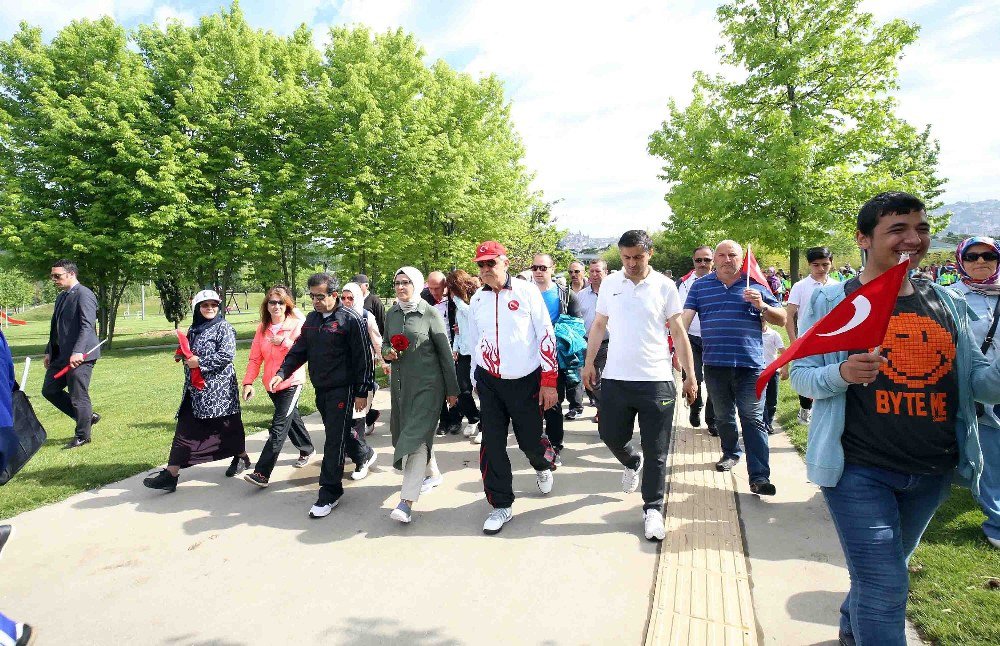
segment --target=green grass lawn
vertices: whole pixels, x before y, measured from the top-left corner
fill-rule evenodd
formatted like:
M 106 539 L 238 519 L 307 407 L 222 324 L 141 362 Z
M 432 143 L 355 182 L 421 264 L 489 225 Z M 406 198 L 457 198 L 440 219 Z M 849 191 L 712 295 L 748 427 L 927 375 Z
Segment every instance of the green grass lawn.
M 172 349 L 112 352 L 97 363 L 91 385 L 91 393 L 95 410 L 102 415 L 102 420 L 94 429 L 92 443 L 72 451 L 61 448 L 74 436 L 74 423 L 40 396 L 43 373 L 40 361 L 33 365 L 26 389 L 38 416 L 48 433 L 47 443 L 12 481 L 0 488 L 0 518 L 7 518 L 24 511 L 61 500 L 73 494 L 125 478 L 165 463 L 174 432 L 174 417 L 180 401 L 184 369 L 174 361 Z M 248 435 L 269 427 L 273 407 L 258 379 L 257 395 L 243 406 L 242 416 Z M 308 383 L 300 399 L 300 410 L 303 415 L 315 410 L 312 387 Z M 236 361 L 237 378 L 241 380 L 248 360 L 248 349 L 238 349 Z M 22 361 L 15 364 L 17 375 L 20 380 Z
M 159 312 L 159 300 L 153 296 L 146 299 L 146 319 L 138 318 L 138 304 L 133 304 L 127 308 L 124 304 L 119 308 L 115 331 L 114 345 L 119 348 L 156 346 L 165 344 L 174 345 L 172 324 Z M 10 326 L 3 329 L 15 357 L 43 355 L 48 338 L 50 321 L 53 310 L 52 303 L 29 309 L 26 313 L 13 315 L 27 322 L 24 326 Z M 264 294 L 249 295 L 249 312 L 245 307 L 246 303 L 241 295 L 239 302 L 242 312 L 231 311 L 226 317 L 236 328 L 238 339 L 252 338 L 259 314 L 258 308 Z M 185 327 L 190 324 L 190 315 L 180 326 Z
M 967 489 L 955 486 L 949 499 L 937 512 L 911 561 L 911 587 L 908 615 L 926 639 L 941 646 L 1000 645 L 1000 590 L 989 588 L 989 581 L 1000 579 L 1000 552 L 986 542 L 980 526 L 985 517 Z M 782 381 L 776 418 L 797 449 L 804 454 L 807 440 L 807 428 L 797 422 L 798 399 L 789 382 Z

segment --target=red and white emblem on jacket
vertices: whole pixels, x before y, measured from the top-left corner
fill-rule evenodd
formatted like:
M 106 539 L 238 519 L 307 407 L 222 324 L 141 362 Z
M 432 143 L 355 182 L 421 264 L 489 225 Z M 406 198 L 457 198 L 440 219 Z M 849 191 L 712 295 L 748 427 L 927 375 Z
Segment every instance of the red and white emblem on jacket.
M 512 311 L 516 311 L 518 310 L 520 305 L 518 301 L 514 300 L 512 300 L 508 302 L 508 308 Z

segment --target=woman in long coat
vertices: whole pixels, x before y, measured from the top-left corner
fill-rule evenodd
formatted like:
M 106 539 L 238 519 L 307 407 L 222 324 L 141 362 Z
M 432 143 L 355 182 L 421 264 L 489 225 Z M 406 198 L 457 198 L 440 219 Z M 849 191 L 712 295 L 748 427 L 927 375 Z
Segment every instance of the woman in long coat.
M 251 465 L 246 451 L 244 429 L 240 414 L 239 394 L 233 361 L 236 349 L 235 329 L 220 315 L 221 298 L 213 290 L 202 290 L 192 301 L 193 323 L 186 335 L 193 356 L 184 359 L 185 377 L 181 403 L 177 416 L 177 424 L 167 466 L 157 474 L 146 478 L 143 483 L 147 487 L 172 492 L 177 488 L 179 469 L 206 462 L 233 458 L 225 474 L 229 478 L 242 472 Z M 199 371 L 205 383 L 203 388 L 198 388 L 191 382 L 194 369 Z
M 431 466 L 430 477 L 440 478 L 433 460 L 433 443 L 443 400 L 451 406 L 456 405 L 459 391 L 451 348 L 444 322 L 439 313 L 419 296 L 424 282 L 422 274 L 414 267 L 403 267 L 394 276 L 394 285 L 397 301 L 386 315 L 386 340 L 383 344 L 383 357 L 392 363 L 390 382 L 391 407 L 390 428 L 394 448 L 394 467 L 403 469 L 404 476 L 400 503 L 391 514 L 392 518 L 404 523 L 410 523 L 412 506 L 419 499 L 426 469 Z M 408 346 L 400 352 L 395 351 L 394 337 L 406 339 Z

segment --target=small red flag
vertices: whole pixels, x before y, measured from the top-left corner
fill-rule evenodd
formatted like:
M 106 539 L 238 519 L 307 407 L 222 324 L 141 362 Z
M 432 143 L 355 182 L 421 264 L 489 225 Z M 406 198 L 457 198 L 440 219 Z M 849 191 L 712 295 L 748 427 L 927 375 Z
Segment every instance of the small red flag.
M 178 350 L 176 354 L 181 354 L 186 360 L 194 356 L 186 336 L 182 330 L 178 329 L 175 331 L 178 338 L 179 346 Z M 191 370 L 191 384 L 198 390 L 202 390 L 207 386 L 199 367 Z
M 745 257 L 740 271 L 751 279 L 766 288 L 773 294 L 768 280 L 764 275 L 748 244 Z
M 901 285 L 907 274 L 909 263 L 905 258 L 898 265 L 864 285 L 836 306 L 794 342 L 773 362 L 766 367 L 756 382 L 756 394 L 759 399 L 769 380 L 781 367 L 795 359 L 814 355 L 841 351 L 864 350 L 882 345 Z

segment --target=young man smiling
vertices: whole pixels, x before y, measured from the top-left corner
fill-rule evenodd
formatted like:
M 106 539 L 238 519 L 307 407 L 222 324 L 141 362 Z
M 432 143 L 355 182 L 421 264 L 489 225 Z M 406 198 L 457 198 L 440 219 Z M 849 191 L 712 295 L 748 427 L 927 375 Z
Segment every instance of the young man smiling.
M 663 510 L 666 468 L 676 395 L 668 342 L 668 330 L 685 373 L 684 394 L 689 404 L 694 400 L 697 386 L 688 338 L 681 324 L 681 303 L 674 283 L 648 265 L 653 253 L 652 241 L 645 231 L 629 230 L 617 242 L 624 269 L 604 278 L 597 301 L 595 318 L 590 329 L 583 378 L 585 384 L 594 388 L 597 380 L 595 361 L 607 330 L 611 331 L 606 363 L 601 380 L 602 396 L 598 428 L 600 437 L 623 466 L 622 485 L 624 493 L 632 493 L 642 484 L 644 536 L 650 540 L 664 540 Z M 641 451 L 637 451 L 631 444 L 638 415 Z
M 820 486 L 843 547 L 852 585 L 841 608 L 840 643 L 905 646 L 905 611 L 909 584 L 907 563 L 936 509 L 947 497 L 955 473 L 975 491 L 983 468 L 974 401 L 1000 402 L 1000 360 L 990 365 L 973 339 L 964 298 L 927 280 L 903 280 L 885 338 L 878 352 L 831 353 L 796 359 L 790 373 L 794 390 L 814 399 L 806 458 L 808 479 Z M 930 245 L 930 229 L 923 202 L 908 193 L 892 192 L 878 194 L 861 207 L 857 220 L 856 241 L 867 257 L 862 274 L 845 282 L 816 289 L 798 328 L 805 331 L 853 292 L 897 265 L 906 254 L 912 266 L 919 266 Z

